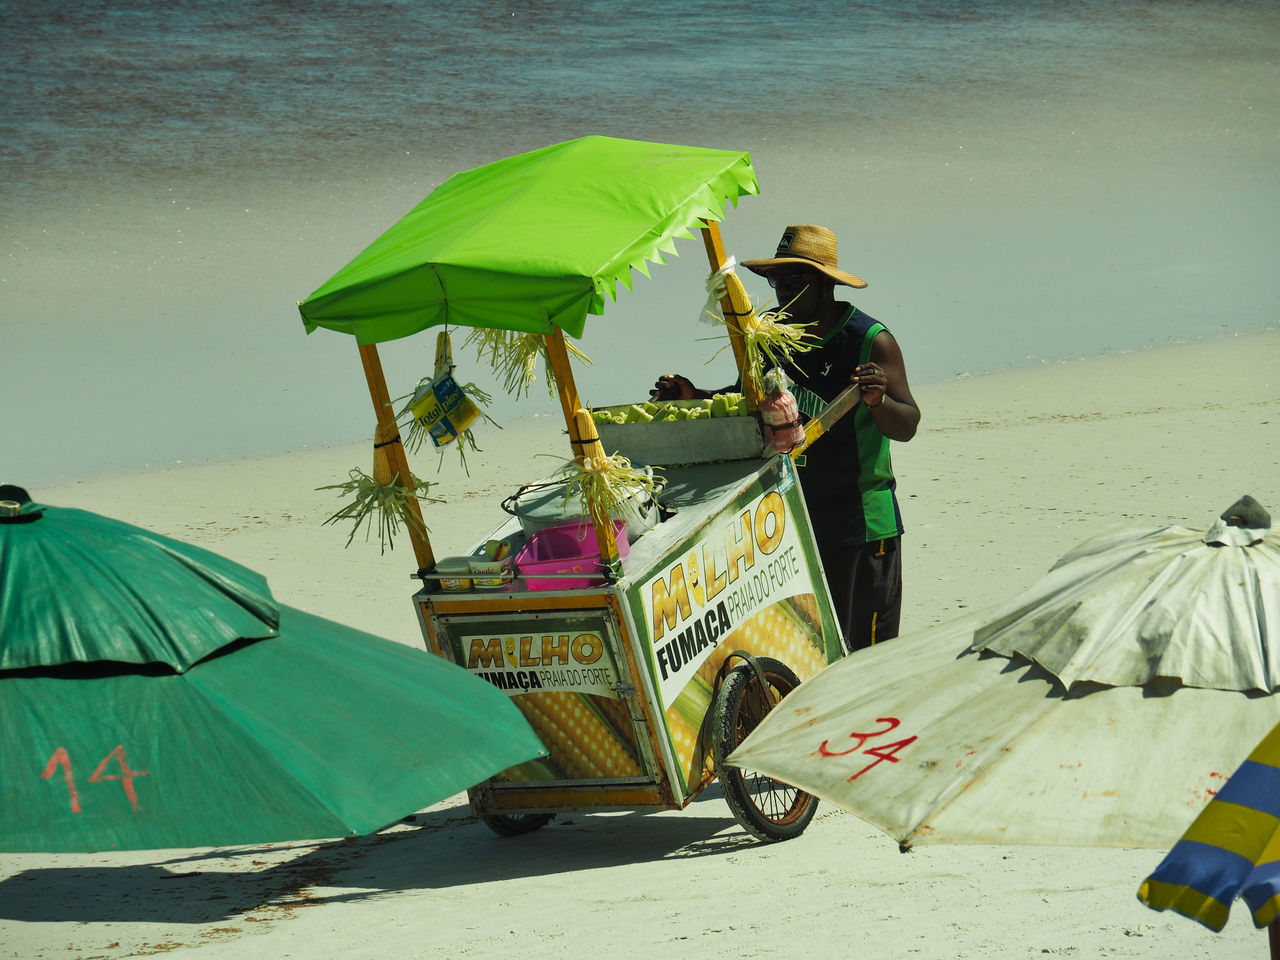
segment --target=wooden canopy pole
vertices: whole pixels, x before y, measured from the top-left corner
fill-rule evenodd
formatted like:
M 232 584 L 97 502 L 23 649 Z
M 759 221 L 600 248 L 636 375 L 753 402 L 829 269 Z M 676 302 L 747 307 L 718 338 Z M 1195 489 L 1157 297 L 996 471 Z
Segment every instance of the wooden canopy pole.
M 754 311 L 739 282 L 727 284 L 725 296 L 720 299 L 720 306 L 725 319 L 736 364 L 742 379 L 742 393 L 749 409 L 756 409 L 761 398 L 760 385 L 751 380 L 747 368 L 745 346 L 741 330 L 742 318 Z M 727 260 L 717 222 L 704 219 L 701 231 L 709 262 L 713 271 L 721 269 Z
M 377 419 L 377 428 L 375 434 L 375 448 L 380 448 L 387 455 L 395 480 L 406 486 L 412 486 L 412 475 L 400 436 L 376 345 L 359 345 L 361 359 Z M 405 523 L 420 571 L 430 569 L 434 564 L 434 558 L 418 500 L 411 493 L 406 505 L 411 516 L 416 522 Z
M 581 467 L 585 456 L 604 456 L 590 412 L 582 407 L 573 376 L 562 330 L 554 326 L 552 332 L 544 337 L 549 362 L 570 438 L 574 458 Z M 612 525 L 594 525 L 603 567 L 609 580 L 615 579 L 621 570 L 617 544 Z
M 553 331 L 544 337 L 548 359 L 565 420 L 572 438 L 574 414 L 581 405 L 569 361 L 568 353 L 563 338 L 563 333 L 559 327 L 553 327 Z

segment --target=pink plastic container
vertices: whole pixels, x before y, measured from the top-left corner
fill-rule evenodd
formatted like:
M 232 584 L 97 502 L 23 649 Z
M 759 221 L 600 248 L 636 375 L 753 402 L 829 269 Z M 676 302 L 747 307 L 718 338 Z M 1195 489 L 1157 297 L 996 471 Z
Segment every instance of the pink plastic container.
M 560 590 L 579 589 L 603 583 L 599 548 L 593 526 L 577 522 L 571 522 L 545 528 L 534 533 L 515 558 L 516 566 L 531 590 Z M 614 520 L 614 531 L 620 558 L 624 558 L 630 553 L 625 521 Z M 582 574 L 582 577 L 551 577 L 547 574 Z

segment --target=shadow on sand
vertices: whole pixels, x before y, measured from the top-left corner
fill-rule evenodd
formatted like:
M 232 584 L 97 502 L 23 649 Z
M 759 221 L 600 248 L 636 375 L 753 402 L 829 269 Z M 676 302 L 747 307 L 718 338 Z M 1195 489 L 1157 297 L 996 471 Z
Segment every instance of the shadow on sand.
M 240 917 L 266 907 L 288 910 L 333 902 L 353 902 L 391 892 L 456 887 L 666 859 L 721 855 L 757 842 L 740 830 L 721 802 L 716 784 L 682 811 L 560 815 L 540 830 L 512 838 L 497 837 L 464 806 L 420 813 L 374 835 L 319 844 L 303 843 L 200 851 L 159 862 L 106 865 L 102 861 L 125 854 L 96 854 L 92 865 L 31 868 L 0 881 L 0 919 L 29 922 L 148 922 L 202 924 Z

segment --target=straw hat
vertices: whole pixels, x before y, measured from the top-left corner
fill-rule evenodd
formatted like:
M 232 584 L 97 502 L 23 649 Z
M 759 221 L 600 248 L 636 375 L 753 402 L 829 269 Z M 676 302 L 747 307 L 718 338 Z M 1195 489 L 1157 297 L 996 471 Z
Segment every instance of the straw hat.
M 868 286 L 867 281 L 837 268 L 837 239 L 833 232 L 825 227 L 809 224 L 787 226 L 779 243 L 774 258 L 743 261 L 741 265 L 763 276 L 781 267 L 796 266 L 814 269 L 840 284 L 862 289 Z

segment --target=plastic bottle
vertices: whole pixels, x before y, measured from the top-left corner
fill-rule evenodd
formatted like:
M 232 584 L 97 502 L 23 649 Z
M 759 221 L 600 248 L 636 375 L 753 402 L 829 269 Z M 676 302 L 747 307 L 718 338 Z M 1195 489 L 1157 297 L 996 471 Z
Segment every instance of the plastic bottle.
M 788 453 L 804 440 L 804 431 L 798 420 L 798 408 L 795 398 L 786 387 L 782 375 L 776 370 L 771 370 L 762 380 L 764 395 L 759 405 L 760 412 L 766 438 L 771 449 L 778 453 Z

